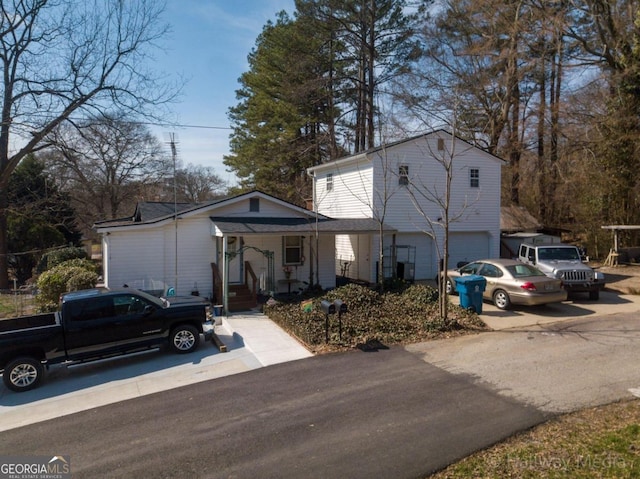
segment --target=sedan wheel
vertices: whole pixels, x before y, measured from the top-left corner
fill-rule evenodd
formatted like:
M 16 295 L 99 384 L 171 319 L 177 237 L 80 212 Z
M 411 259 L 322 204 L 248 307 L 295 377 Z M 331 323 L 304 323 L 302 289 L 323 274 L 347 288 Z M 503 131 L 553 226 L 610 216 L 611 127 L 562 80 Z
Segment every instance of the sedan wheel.
M 510 308 L 511 302 L 509 297 L 505 290 L 496 290 L 493 295 L 493 301 L 496 307 L 501 310 L 506 310 Z
M 447 276 L 445 286 L 446 292 L 448 295 L 452 295 L 456 293 L 456 291 L 451 280 Z

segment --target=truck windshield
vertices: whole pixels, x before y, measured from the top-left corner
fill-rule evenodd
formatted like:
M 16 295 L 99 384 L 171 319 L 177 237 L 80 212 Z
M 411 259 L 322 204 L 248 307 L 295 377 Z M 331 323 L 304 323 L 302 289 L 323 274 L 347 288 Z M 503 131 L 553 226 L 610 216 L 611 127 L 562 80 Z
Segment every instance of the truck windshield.
M 539 248 L 538 253 L 538 260 L 579 260 L 580 258 L 577 248 L 559 248 L 550 247 L 546 248 Z

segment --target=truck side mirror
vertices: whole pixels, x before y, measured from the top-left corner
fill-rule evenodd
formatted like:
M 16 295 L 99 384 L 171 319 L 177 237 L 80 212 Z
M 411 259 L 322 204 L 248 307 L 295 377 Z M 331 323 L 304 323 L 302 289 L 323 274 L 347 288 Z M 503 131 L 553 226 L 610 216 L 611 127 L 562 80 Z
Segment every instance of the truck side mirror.
M 321 303 L 321 308 L 325 315 L 335 314 L 336 310 L 336 308 L 335 304 L 330 302 L 326 300 L 322 300 Z

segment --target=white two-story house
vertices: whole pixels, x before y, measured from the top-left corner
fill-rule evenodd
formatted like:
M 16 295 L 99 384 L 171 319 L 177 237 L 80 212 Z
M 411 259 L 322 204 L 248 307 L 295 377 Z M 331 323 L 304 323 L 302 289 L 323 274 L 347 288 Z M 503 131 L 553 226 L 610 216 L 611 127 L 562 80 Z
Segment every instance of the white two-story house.
M 505 161 L 441 130 L 382 146 L 308 169 L 306 173 L 313 178 L 313 206 L 316 212 L 334 218 L 369 218 L 396 231 L 382 234 L 382 247 L 378 234 L 345 234 L 336 236 L 336 271 L 350 278 L 371 282 L 377 281 L 380 246 L 383 250 L 384 276 L 416 280 L 432 279 L 436 277 L 443 254 L 445 223 L 449 230 L 449 253 L 447 268 L 454 267 L 460 262 L 499 256 L 500 240 L 500 208 L 501 168 Z

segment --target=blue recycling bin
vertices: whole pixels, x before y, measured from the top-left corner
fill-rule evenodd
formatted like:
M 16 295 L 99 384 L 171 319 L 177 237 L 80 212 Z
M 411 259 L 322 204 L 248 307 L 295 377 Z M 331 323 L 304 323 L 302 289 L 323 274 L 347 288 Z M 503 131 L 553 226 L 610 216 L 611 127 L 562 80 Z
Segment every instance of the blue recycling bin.
M 486 280 L 483 276 L 477 275 L 466 275 L 455 278 L 456 288 L 460 297 L 460 306 L 466 309 L 472 310 L 479 314 L 482 313 L 483 293 L 486 288 Z

